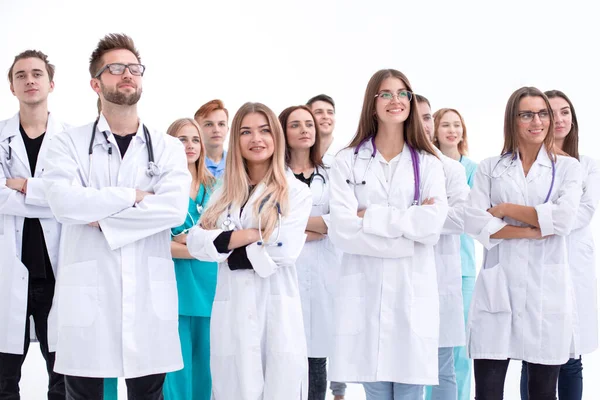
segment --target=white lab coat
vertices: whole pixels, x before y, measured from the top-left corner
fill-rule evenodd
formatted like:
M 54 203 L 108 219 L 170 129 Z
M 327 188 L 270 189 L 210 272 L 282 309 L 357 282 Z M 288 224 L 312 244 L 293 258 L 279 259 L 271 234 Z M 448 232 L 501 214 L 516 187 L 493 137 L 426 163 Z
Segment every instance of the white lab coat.
M 412 384 L 437 385 L 438 376 L 439 300 L 433 246 L 438 240 L 447 215 L 447 202 L 442 164 L 434 155 L 419 153 L 421 178 L 419 188 L 421 201 L 431 196 L 436 204 L 424 206 L 411 206 L 414 194 L 414 182 L 412 162 L 408 145 L 402 151 L 391 181 L 387 183 L 381 163 L 382 157 L 378 151 L 365 176 L 365 171 L 372 152 L 370 140 L 361 147 L 355 164 L 353 148 L 343 150 L 337 155 L 335 166 L 331 173 L 331 225 L 329 235 L 334 245 L 344 252 L 338 292 L 334 301 L 334 346 L 329 373 L 330 380 L 341 382 L 364 382 L 385 381 Z M 345 181 L 354 177 L 359 181 L 365 180 L 367 184 L 354 187 Z M 366 209 L 365 218 L 359 218 L 356 211 Z
M 0 251 L 2 258 L 0 265 L 0 325 L 0 353 L 23 354 L 28 293 L 28 269 L 21 263 L 22 240 L 24 218 L 38 218 L 41 224 L 48 253 L 55 277 L 57 273 L 60 233 L 60 225 L 56 220 L 47 204 L 44 186 L 41 178 L 46 165 L 46 155 L 50 139 L 55 135 L 65 129 L 65 125 L 49 114 L 46 133 L 39 153 L 35 171 L 30 171 L 30 166 L 25 146 L 19 128 L 20 121 L 18 112 L 13 118 L 0 122 Z M 10 178 L 28 178 L 26 195 L 6 187 L 6 181 Z M 12 150 L 12 165 L 8 160 L 9 145 Z
M 306 242 L 302 251 L 296 262 L 306 337 L 308 357 L 315 358 L 323 358 L 330 356 L 333 345 L 333 298 L 339 275 L 341 259 L 341 252 L 335 248 L 327 235 L 323 240 Z M 330 227 L 329 189 L 330 185 L 329 169 L 318 168 L 317 171 L 325 178 L 325 184 L 321 177 L 315 177 L 310 188 L 312 195 L 312 210 L 310 216 L 322 216 L 326 226 Z
M 470 189 L 467 182 L 463 167 L 459 162 L 444 155 L 439 150 L 438 153 L 443 165 L 449 209 L 442 233 L 438 242 L 434 247 L 440 303 L 440 326 L 439 347 L 465 346 L 465 335 L 464 308 L 462 294 L 462 275 L 460 251 L 460 234 L 464 232 L 464 210 Z
M 598 348 L 598 323 L 596 258 L 595 247 L 590 223 L 600 200 L 600 167 L 597 161 L 589 157 L 580 156 L 580 161 L 583 173 L 583 193 L 577 213 L 575 224 L 571 233 L 567 238 L 567 244 L 571 277 L 573 282 L 576 303 L 577 319 L 576 324 L 579 328 L 579 341 L 574 343 L 572 357 L 590 353 Z
M 170 228 L 182 224 L 186 216 L 191 178 L 182 146 L 179 141 L 161 132 L 150 130 L 155 160 L 160 170 L 157 176 L 149 177 L 146 173 L 148 163 L 147 146 L 141 122 L 123 159 L 105 118 L 101 115 L 94 141 L 91 186 L 88 177 L 90 162 L 88 151 L 92 133 L 92 124 L 68 130 L 54 137 L 48 150 L 45 179 L 49 204 L 56 217 L 63 225 L 60 253 L 60 263 L 53 312 L 57 313 L 57 337 L 50 343 L 57 348 L 55 371 L 69 375 L 88 377 L 120 377 L 131 378 L 178 370 L 183 367 L 178 331 L 177 290 L 173 263 L 170 252 Z M 136 189 L 154 192 L 135 206 Z M 108 145 L 102 132 L 107 131 L 113 154 L 109 156 Z M 87 225 L 99 221 L 101 229 Z
M 543 146 L 526 177 L 519 157 L 513 163 L 510 156 L 488 158 L 478 166 L 465 217 L 465 230 L 485 246 L 483 267 L 477 279 L 470 311 L 467 334 L 467 343 L 470 359 L 516 359 L 538 364 L 557 365 L 568 361 L 573 334 L 576 342 L 578 333 L 573 321 L 572 285 L 568 266 L 566 240 L 574 224 L 582 192 L 581 166 L 574 158 L 558 156 L 554 186 L 549 201 L 544 204 L 552 179 L 552 163 Z M 512 203 L 535 207 L 543 239 L 491 239 L 492 235 L 508 224 L 519 226 L 527 225 L 506 217 L 504 221 L 486 212 L 489 207 L 502 203 Z
M 248 258 L 253 266 L 252 270 L 230 270 L 227 263 L 228 253 L 218 253 L 213 243 L 217 236 L 222 233 L 222 229 L 206 230 L 196 227 L 189 232 L 187 240 L 188 251 L 199 260 L 219 262 L 216 293 L 211 316 L 211 367 L 213 398 L 217 400 L 253 400 L 306 399 L 308 376 L 307 355 L 295 262 L 302 249 L 306 237 L 305 230 L 311 207 L 311 194 L 307 187 L 288 172 L 289 198 L 288 216 L 282 218 L 280 241 L 284 244 L 280 247 L 271 246 L 261 247 L 254 243 L 246 246 Z M 255 201 L 264 189 L 264 184 L 258 184 L 240 214 L 240 205 L 233 205 L 231 209 L 231 219 L 237 229 L 258 228 L 258 221 L 253 212 Z M 211 197 L 211 202 L 220 200 L 220 188 Z M 227 211 L 218 220 L 219 228 L 226 218 Z

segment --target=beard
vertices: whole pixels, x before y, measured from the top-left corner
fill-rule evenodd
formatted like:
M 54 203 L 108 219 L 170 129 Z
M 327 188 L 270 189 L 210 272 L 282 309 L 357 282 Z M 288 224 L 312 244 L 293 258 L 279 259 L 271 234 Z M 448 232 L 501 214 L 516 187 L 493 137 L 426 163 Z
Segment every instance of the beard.
M 112 90 L 100 82 L 102 93 L 105 100 L 114 104 L 119 105 L 124 105 L 131 106 L 137 104 L 141 97 L 142 91 L 141 89 L 135 88 L 135 92 L 130 94 L 126 94 L 118 91 L 117 87 L 113 90 Z

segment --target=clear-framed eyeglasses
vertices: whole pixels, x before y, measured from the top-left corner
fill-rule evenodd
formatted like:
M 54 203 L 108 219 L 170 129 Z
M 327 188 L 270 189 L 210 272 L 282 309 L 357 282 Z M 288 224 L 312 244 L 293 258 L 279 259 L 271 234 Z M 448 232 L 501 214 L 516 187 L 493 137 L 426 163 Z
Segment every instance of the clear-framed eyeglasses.
M 413 93 L 407 90 L 400 90 L 395 94 L 389 91 L 382 91 L 375 95 L 375 99 L 376 98 L 378 97 L 387 102 L 392 101 L 392 100 L 395 96 L 399 102 L 400 101 L 406 99 L 410 102 L 411 101 L 413 97 Z

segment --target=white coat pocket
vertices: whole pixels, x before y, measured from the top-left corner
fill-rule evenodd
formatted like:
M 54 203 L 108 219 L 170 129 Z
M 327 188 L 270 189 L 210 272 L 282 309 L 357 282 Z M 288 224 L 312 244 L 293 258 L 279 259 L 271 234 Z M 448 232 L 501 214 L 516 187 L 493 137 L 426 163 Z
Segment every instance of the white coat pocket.
M 178 305 L 177 288 L 174 269 L 174 264 L 172 260 L 158 257 L 148 257 L 148 265 L 150 273 L 151 301 L 155 312 L 158 318 L 165 321 L 172 321 L 178 319 Z
M 335 335 L 355 335 L 364 331 L 366 323 L 365 278 L 364 273 L 360 273 L 340 277 L 339 291 L 335 299 L 335 314 L 337 314 L 335 326 Z
M 62 266 L 60 269 L 58 283 L 58 323 L 59 327 L 67 326 L 74 327 L 90 327 L 94 322 L 98 312 L 98 285 L 97 264 L 97 260 L 93 260 Z
M 475 309 L 492 313 L 511 312 L 508 284 L 504 270 L 500 263 L 491 268 L 486 268 L 481 270 L 476 284 L 475 293 L 476 293 L 475 304 Z

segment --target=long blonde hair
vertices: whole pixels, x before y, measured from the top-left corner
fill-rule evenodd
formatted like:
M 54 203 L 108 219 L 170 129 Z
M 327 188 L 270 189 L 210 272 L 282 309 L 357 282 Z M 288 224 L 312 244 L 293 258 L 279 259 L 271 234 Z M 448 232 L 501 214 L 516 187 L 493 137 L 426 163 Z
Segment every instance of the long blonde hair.
M 198 132 L 200 140 L 200 154 L 198 160 L 195 161 L 197 172 L 197 181 L 198 185 L 202 185 L 206 190 L 212 187 L 216 181 L 207 169 L 205 165 L 205 156 L 206 154 L 204 142 L 203 142 L 200 128 L 196 121 L 190 118 L 180 118 L 172 123 L 167 130 L 167 134 L 174 137 L 177 137 L 177 133 L 184 127 L 191 124 Z
M 230 207 L 242 207 L 247 201 L 249 197 L 250 178 L 248 174 L 247 163 L 242 156 L 240 146 L 240 138 L 242 122 L 246 115 L 256 113 L 264 115 L 268 122 L 274 142 L 274 152 L 267 172 L 262 180 L 257 185 L 264 184 L 265 188 L 256 201 L 253 207 L 253 214 L 257 216 L 260 214 L 264 238 L 269 238 L 276 225 L 278 216 L 277 205 L 279 205 L 283 216 L 287 215 L 288 209 L 288 186 L 285 174 L 285 141 L 282 127 L 278 119 L 271 109 L 260 103 L 245 103 L 237 112 L 232 120 L 231 130 L 222 190 L 219 198 L 214 199 L 202 216 L 201 223 L 205 229 L 216 229 L 218 218 Z

